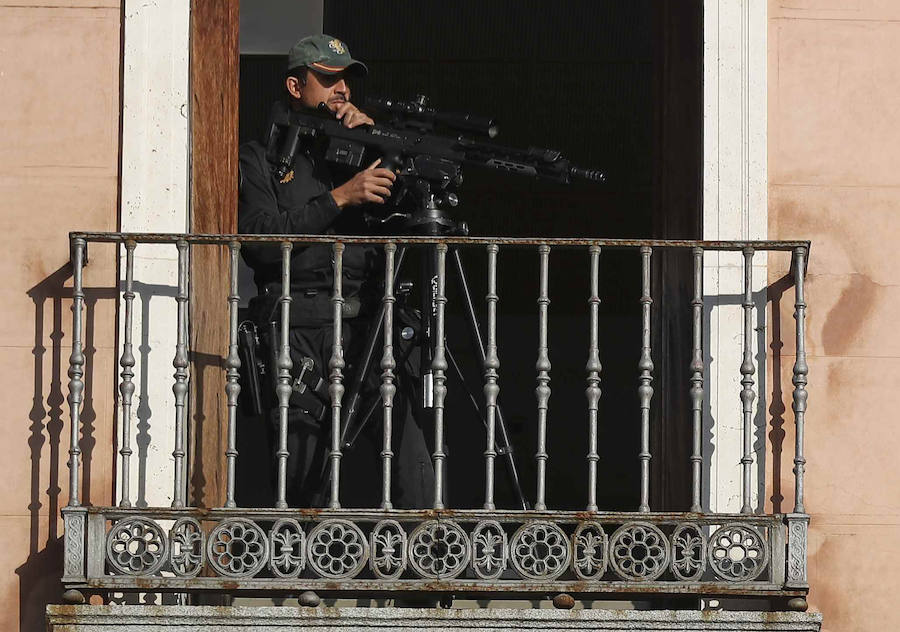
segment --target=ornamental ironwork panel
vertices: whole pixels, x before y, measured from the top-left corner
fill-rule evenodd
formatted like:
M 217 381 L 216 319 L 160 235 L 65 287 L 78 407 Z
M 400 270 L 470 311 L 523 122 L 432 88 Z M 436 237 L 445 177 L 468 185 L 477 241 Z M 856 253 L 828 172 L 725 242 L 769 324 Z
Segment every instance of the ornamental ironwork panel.
M 376 576 L 383 579 L 397 579 L 406 570 L 408 557 L 407 552 L 407 535 L 400 523 L 394 520 L 385 520 L 377 523 L 370 534 L 370 568 Z
M 509 555 L 508 539 L 506 533 L 498 521 L 488 520 L 478 523 L 472 533 L 472 569 L 478 578 L 488 580 L 495 579 L 501 575 L 507 566 Z
M 368 557 L 368 547 L 365 536 L 359 527 L 347 520 L 336 519 L 323 522 L 317 525 L 311 530 L 308 540 L 308 555 L 310 567 L 320 576 L 331 579 L 341 579 L 355 576 L 364 567 Z
M 571 551 L 569 539 L 558 525 L 547 521 L 534 521 L 525 524 L 514 533 L 510 546 L 512 567 L 524 578 L 539 580 L 550 580 L 558 578 L 566 569 L 571 559 Z
M 88 578 L 92 585 L 113 588 L 221 588 L 225 586 L 252 589 L 403 590 L 515 591 L 640 592 L 643 585 L 655 592 L 691 593 L 699 582 L 718 592 L 733 594 L 779 591 L 782 587 L 774 583 L 772 559 L 786 560 L 771 550 L 771 541 L 784 541 L 786 526 L 779 517 L 729 515 L 725 523 L 716 515 L 622 514 L 564 512 L 468 511 L 445 512 L 453 517 L 430 517 L 434 512 L 414 511 L 352 510 L 281 511 L 244 509 L 214 510 L 201 517 L 192 510 L 155 510 L 89 508 L 97 524 L 105 524 L 102 575 Z
M 598 579 L 602 577 L 607 569 L 608 557 L 608 538 L 601 524 L 594 522 L 584 522 L 577 527 L 572 538 L 572 548 L 573 552 L 572 569 L 577 576 L 586 580 Z
M 456 577 L 467 567 L 471 554 L 471 545 L 467 534 L 456 522 L 432 520 L 418 525 L 411 534 L 409 540 L 409 550 L 410 564 L 417 574 L 424 578 L 439 579 L 451 579 Z
M 223 521 L 214 527 L 207 540 L 207 553 L 210 565 L 218 574 L 228 577 L 253 577 L 267 564 L 269 551 L 268 538 L 261 528 L 253 521 L 242 518 L 234 518 Z
M 205 563 L 204 535 L 199 522 L 192 518 L 181 518 L 175 522 L 169 533 L 170 569 L 177 575 L 183 577 L 194 577 L 199 573 Z
M 710 565 L 717 575 L 728 581 L 740 582 L 753 580 L 760 575 L 765 568 L 768 560 L 768 548 L 761 534 L 752 526 L 732 523 L 722 526 L 711 536 L 708 555 Z
M 671 571 L 679 579 L 686 581 L 697 581 L 702 577 L 706 567 L 707 540 L 703 530 L 696 524 L 688 523 L 677 526 L 671 537 Z
M 670 555 L 667 538 L 659 528 L 647 522 L 632 522 L 618 528 L 610 540 L 611 567 L 623 579 L 633 581 L 648 581 L 657 579 L 666 569 Z
M 300 524 L 295 519 L 281 519 L 275 522 L 269 534 L 269 542 L 270 552 L 269 567 L 276 576 L 284 578 L 291 578 L 296 577 L 305 569 L 306 557 L 306 535 Z
M 107 559 L 111 568 L 120 573 L 132 575 L 153 575 L 163 568 L 167 561 L 168 551 L 168 539 L 159 525 L 154 521 L 140 517 L 134 517 L 117 522 L 110 530 L 106 539 Z

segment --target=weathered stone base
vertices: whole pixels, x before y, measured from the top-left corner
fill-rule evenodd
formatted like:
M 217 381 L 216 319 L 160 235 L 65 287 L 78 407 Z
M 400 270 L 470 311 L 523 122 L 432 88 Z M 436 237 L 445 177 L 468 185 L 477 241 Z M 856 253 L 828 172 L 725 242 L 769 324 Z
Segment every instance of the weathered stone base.
M 207 606 L 76 606 L 50 605 L 46 611 L 51 632 L 109 632 L 113 630 L 136 630 L 142 632 L 178 630 L 229 632 L 264 630 L 308 629 L 323 632 L 359 630 L 398 631 L 423 630 L 537 631 L 558 630 L 599 630 L 621 632 L 677 630 L 683 632 L 768 631 L 820 632 L 821 614 L 788 612 L 700 611 L 670 610 L 648 611 L 621 610 L 459 609 L 386 608 L 215 607 Z

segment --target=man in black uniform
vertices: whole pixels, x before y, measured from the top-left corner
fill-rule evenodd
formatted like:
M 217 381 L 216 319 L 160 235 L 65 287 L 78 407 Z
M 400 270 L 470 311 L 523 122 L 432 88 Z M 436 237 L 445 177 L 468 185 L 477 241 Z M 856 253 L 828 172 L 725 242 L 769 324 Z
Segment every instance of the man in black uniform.
M 362 204 L 384 204 L 396 175 L 374 164 L 354 174 L 343 173 L 324 160 L 324 147 L 309 142 L 300 146 L 288 172 L 278 178 L 275 165 L 267 157 L 267 144 L 253 141 L 240 147 L 239 232 L 247 234 L 364 234 L 366 230 L 361 211 Z M 373 120 L 350 102 L 349 74 L 366 75 L 367 67 L 351 57 L 345 43 L 326 34 L 301 39 L 289 52 L 285 102 L 280 104 L 285 112 L 314 110 L 322 104 L 347 127 L 373 124 Z M 296 378 L 304 362 L 312 361 L 312 375 L 326 380 L 333 344 L 331 292 L 333 284 L 332 251 L 330 245 L 294 245 L 291 262 L 291 341 L 292 377 Z M 322 478 L 330 442 L 331 417 L 327 401 L 318 401 L 308 388 L 306 393 L 292 393 L 289 414 L 287 494 L 289 505 L 304 507 L 322 506 L 326 501 Z M 394 416 L 393 503 L 398 508 L 426 508 L 432 505 L 434 476 L 429 451 L 417 419 L 423 419 L 414 402 L 413 388 L 417 388 L 414 367 L 398 362 Z M 347 245 L 343 257 L 344 322 L 342 342 L 345 360 L 344 384 L 351 382 L 381 291 L 377 284 L 383 277 L 383 260 L 379 248 Z M 281 251 L 278 245 L 245 245 L 241 252 L 253 271 L 259 295 L 250 302 L 253 317 L 262 332 L 272 331 L 268 323 L 280 320 L 279 299 L 281 292 Z M 275 396 L 267 398 L 273 437 L 277 436 L 278 410 Z M 376 387 L 380 378 L 373 370 L 366 383 Z M 367 498 L 367 505 L 374 506 L 379 499 Z M 353 482 L 345 478 L 344 493 Z M 274 342 L 264 338 L 266 346 Z

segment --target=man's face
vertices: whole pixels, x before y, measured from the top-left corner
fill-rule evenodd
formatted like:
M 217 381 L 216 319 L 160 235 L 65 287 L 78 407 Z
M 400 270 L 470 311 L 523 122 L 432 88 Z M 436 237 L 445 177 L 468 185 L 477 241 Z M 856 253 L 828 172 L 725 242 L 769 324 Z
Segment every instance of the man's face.
M 332 75 L 326 75 L 318 73 L 312 70 L 307 70 L 305 85 L 295 77 L 287 77 L 286 84 L 288 91 L 298 104 L 307 108 L 315 109 L 319 103 L 325 103 L 331 112 L 336 112 L 341 105 L 350 100 L 350 89 L 343 72 Z

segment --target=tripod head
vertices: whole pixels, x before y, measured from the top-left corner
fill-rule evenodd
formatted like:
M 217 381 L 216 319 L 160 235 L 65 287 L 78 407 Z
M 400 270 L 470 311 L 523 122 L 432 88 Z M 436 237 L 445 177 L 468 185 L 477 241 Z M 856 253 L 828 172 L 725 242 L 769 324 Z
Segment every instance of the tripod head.
M 458 198 L 455 193 L 445 188 L 435 193 L 433 189 L 433 182 L 424 178 L 404 176 L 402 168 L 398 174 L 399 190 L 398 203 L 404 206 L 405 212 L 394 210 L 387 216 L 378 216 L 367 220 L 371 223 L 383 225 L 396 220 L 397 228 L 403 233 L 433 236 L 444 235 L 468 236 L 467 223 L 454 220 L 448 210 L 458 205 Z

